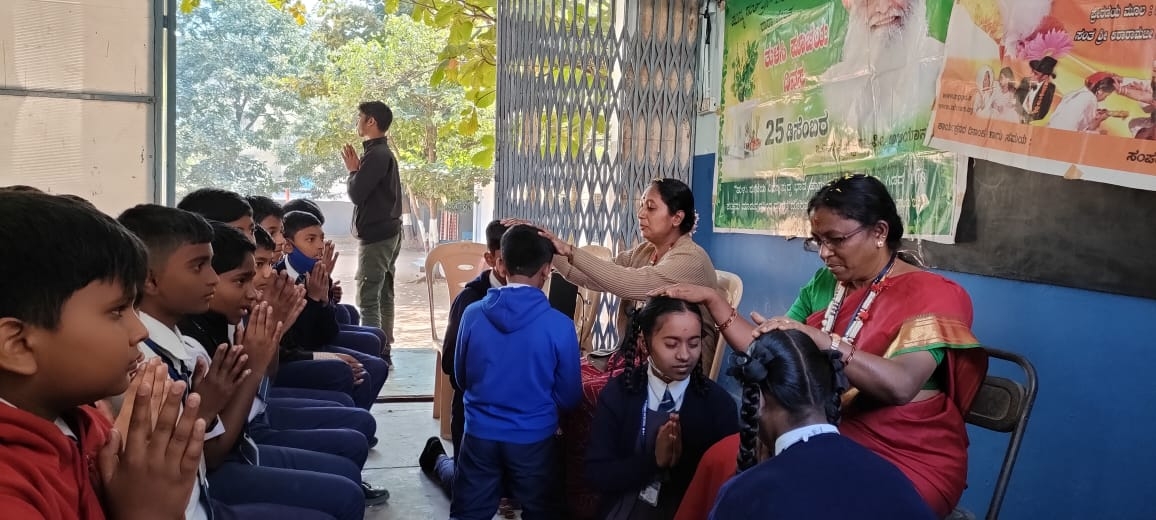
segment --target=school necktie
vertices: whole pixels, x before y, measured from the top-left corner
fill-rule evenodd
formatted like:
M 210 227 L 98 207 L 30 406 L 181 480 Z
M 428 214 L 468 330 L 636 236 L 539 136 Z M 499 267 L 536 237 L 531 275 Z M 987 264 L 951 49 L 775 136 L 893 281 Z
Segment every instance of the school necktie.
M 675 401 L 668 388 L 664 394 L 662 399 L 658 406 L 658 413 L 672 413 L 675 409 Z
M 186 383 L 185 393 L 182 399 L 186 398 L 192 389 L 192 372 L 180 361 L 175 358 L 166 350 L 150 338 L 143 341 L 148 348 L 164 362 L 169 370 L 169 376 L 174 381 L 181 381 Z M 214 520 L 214 515 L 208 489 L 209 485 L 202 460 L 202 467 L 198 469 L 197 477 L 199 485 L 198 489 L 199 493 L 198 500 L 204 507 L 208 520 Z

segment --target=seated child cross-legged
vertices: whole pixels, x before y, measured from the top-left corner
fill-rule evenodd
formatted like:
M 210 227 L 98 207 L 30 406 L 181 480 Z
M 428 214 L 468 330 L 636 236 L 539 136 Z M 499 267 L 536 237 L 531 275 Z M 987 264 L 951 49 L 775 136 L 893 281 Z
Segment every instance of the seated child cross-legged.
M 335 341 L 337 345 L 352 348 L 370 355 L 381 356 L 392 368 L 391 351 L 391 340 L 385 332 L 380 327 L 360 325 L 360 314 L 357 308 L 348 304 L 341 303 L 343 291 L 339 281 L 335 281 L 331 289 L 331 298 L 341 331 Z M 301 211 L 314 215 L 323 226 L 326 221 L 325 216 L 318 205 L 314 201 L 307 199 L 295 199 L 287 202 L 283 209 L 282 220 L 285 213 L 293 211 Z M 377 338 L 376 342 L 370 341 L 360 334 L 371 334 Z M 333 265 L 329 265 L 332 272 Z
M 498 509 L 501 496 L 506 489 L 522 506 L 522 518 L 529 520 L 561 518 L 563 512 L 559 495 L 560 474 L 555 441 L 559 410 L 573 408 L 580 398 L 579 347 L 572 319 L 552 308 L 541 288 L 550 272 L 554 248 L 533 226 L 519 225 L 510 228 L 502 237 L 500 265 L 508 275 L 506 287 L 490 289 L 483 299 L 467 307 L 461 319 L 454 370 L 455 379 L 462 390 L 466 421 L 461 453 L 457 454 L 457 474 L 454 481 L 450 515 L 457 520 L 490 520 Z
M 9 275 L 0 278 L 0 407 L 0 510 L 6 518 L 138 519 L 183 517 L 197 476 L 206 423 L 197 417 L 200 395 L 189 394 L 187 408 L 180 410 L 184 383 L 170 385 L 141 384 L 145 376 L 166 378 L 157 364 L 138 369 L 140 354 L 136 346 L 148 334 L 132 307 L 144 282 L 147 267 L 145 249 L 126 229 L 85 202 L 39 193 L 0 190 L 0 240 L 8 248 L 0 260 L 0 270 Z M 127 416 L 123 430 L 113 430 L 108 419 L 86 404 L 116 396 L 127 390 L 133 395 L 119 412 Z
M 306 287 L 307 305 L 302 314 L 286 334 L 285 341 L 297 349 L 311 352 L 312 359 L 340 360 L 348 364 L 354 378 L 354 386 L 351 396 L 359 407 L 369 410 L 388 377 L 388 365 L 380 356 L 333 345 L 340 332 L 330 295 L 331 283 L 330 273 L 337 257 L 332 243 L 326 242 L 320 221 L 310 213 L 293 211 L 285 215 L 284 232 L 290 251 L 274 269 L 286 272 L 298 283 Z M 277 382 L 289 386 L 307 386 L 292 381 L 310 377 L 283 365 Z M 378 338 L 371 334 L 353 333 L 376 346 L 369 349 L 380 351 Z
M 295 518 L 342 518 L 354 520 L 364 516 L 363 496 L 359 488 L 360 476 L 355 465 L 337 456 L 289 448 L 267 449 L 257 446 L 247 434 L 246 424 L 260 383 L 276 349 L 277 323 L 267 305 L 257 308 L 243 336 L 244 347 L 223 342 L 215 347 L 212 359 L 197 341 L 185 336 L 177 324 L 188 316 L 208 312 L 220 280 L 213 267 L 215 230 L 203 217 L 183 210 L 148 204 L 129 208 L 118 219 L 146 245 L 149 255 L 148 274 L 140 300 L 141 316 L 150 336 L 138 346 L 144 356 L 162 359 L 176 379 L 186 381 L 204 395 L 202 417 L 211 424 L 212 439 L 205 441 L 204 461 L 197 486 L 189 501 L 188 519 L 240 517 L 239 507 L 247 518 L 277 518 L 290 513 Z M 246 244 L 249 240 L 232 228 L 223 227 Z M 325 491 L 314 493 L 297 493 L 297 487 Z
M 299 315 L 305 304 L 305 287 L 294 284 L 287 274 L 276 272 L 273 267 L 281 249 L 271 235 L 262 227 L 254 228 L 256 248 L 254 255 L 256 264 L 255 288 L 263 295 L 262 299 L 271 303 L 276 308 L 300 306 L 295 315 Z M 277 407 L 305 407 L 330 406 L 353 407 L 356 405 L 347 392 L 311 388 L 271 387 L 268 391 L 270 405 Z M 369 415 L 372 426 L 365 430 L 359 421 L 346 425 L 361 431 L 370 438 L 371 448 L 376 442 L 376 424 Z M 270 374 L 275 373 L 280 360 L 278 355 L 270 369 Z M 292 326 L 292 320 L 286 320 L 284 327 Z
M 247 412 L 247 432 L 262 450 L 266 445 L 300 449 L 345 457 L 357 467 L 348 473 L 360 483 L 359 471 L 366 461 L 369 447 L 366 435 L 344 425 L 362 421 L 374 422 L 368 412 L 354 408 L 328 407 L 299 407 L 277 410 L 267 404 L 267 385 L 262 385 Z M 188 317 L 181 322 L 181 329 L 202 344 L 236 344 L 233 339 L 246 316 L 258 309 L 258 296 L 255 281 L 257 275 L 254 251 L 257 247 L 238 231 L 224 224 L 214 222 L 213 256 L 212 267 L 221 280 L 208 312 Z M 305 305 L 296 287 L 285 283 L 281 276 L 268 296 L 280 298 L 288 286 L 290 297 L 297 296 L 295 315 Z M 380 493 L 375 499 L 380 502 L 388 499 L 388 493 Z M 274 427 L 272 419 L 275 414 L 283 427 Z M 271 366 L 275 361 L 270 358 L 265 362 Z M 289 315 L 290 321 L 297 316 Z

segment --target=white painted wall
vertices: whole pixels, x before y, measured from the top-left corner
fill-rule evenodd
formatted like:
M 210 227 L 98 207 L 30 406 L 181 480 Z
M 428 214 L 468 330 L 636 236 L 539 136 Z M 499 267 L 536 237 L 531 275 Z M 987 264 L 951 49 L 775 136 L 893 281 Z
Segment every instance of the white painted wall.
M 0 96 L 0 185 L 27 184 L 55 193 L 70 193 L 85 197 L 107 212 L 114 213 L 136 204 L 153 200 L 153 105 L 139 102 L 66 99 L 7 93 Z M 152 95 L 152 4 L 150 0 L 0 0 L 0 89 L 61 91 L 135 95 Z

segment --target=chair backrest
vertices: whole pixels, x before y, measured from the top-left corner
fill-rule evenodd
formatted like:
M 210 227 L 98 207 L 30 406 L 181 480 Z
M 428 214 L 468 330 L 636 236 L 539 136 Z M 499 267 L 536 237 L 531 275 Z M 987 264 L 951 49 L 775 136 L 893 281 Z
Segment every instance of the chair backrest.
M 425 264 L 425 272 L 429 302 L 431 333 L 434 342 L 440 344 L 441 339 L 438 334 L 438 328 L 435 321 L 435 312 L 434 287 L 439 265 L 448 287 L 450 303 L 454 300 L 463 289 L 464 285 L 476 277 L 483 270 L 486 245 L 478 243 L 464 241 L 442 244 L 437 246 L 428 253 Z
M 991 348 L 985 348 L 990 358 L 1000 359 L 1017 365 L 1023 370 L 1025 377 L 1024 385 L 1004 377 L 988 375 L 985 379 L 973 402 L 971 410 L 965 419 L 969 423 L 982 428 L 1011 435 L 1002 465 L 986 516 L 988 520 L 997 519 L 1005 496 L 1012 472 L 1037 392 L 1037 376 L 1034 366 L 1025 358 L 1017 354 Z
M 602 292 L 585 288 L 579 287 L 575 312 L 573 317 L 576 327 L 582 354 L 585 355 L 593 350 L 593 328 L 598 316 L 599 305 L 602 297 Z M 603 246 L 591 244 L 578 248 L 593 254 L 602 260 L 611 260 L 613 251 Z
M 734 273 L 718 270 L 716 272 L 718 283 L 718 288 L 725 293 L 728 304 L 732 307 L 737 309 L 741 301 L 743 293 L 743 283 L 741 278 Z M 726 343 L 722 334 L 719 334 L 718 340 L 712 365 L 710 369 L 709 376 L 712 380 L 717 380 L 722 363 L 722 359 L 726 354 Z

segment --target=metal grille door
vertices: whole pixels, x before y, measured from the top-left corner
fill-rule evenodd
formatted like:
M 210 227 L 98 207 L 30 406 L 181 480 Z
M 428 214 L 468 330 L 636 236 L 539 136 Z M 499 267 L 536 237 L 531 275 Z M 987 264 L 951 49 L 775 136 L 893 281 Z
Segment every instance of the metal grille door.
M 498 96 L 497 109 L 496 216 L 529 218 L 575 244 L 602 244 L 617 253 L 640 241 L 635 213 L 636 202 L 651 179 L 668 176 L 689 182 L 693 154 L 700 10 L 700 0 L 503 0 L 498 3 Z M 611 348 L 614 338 L 612 313 L 615 299 L 607 295 L 600 306 L 594 344 L 599 348 Z

